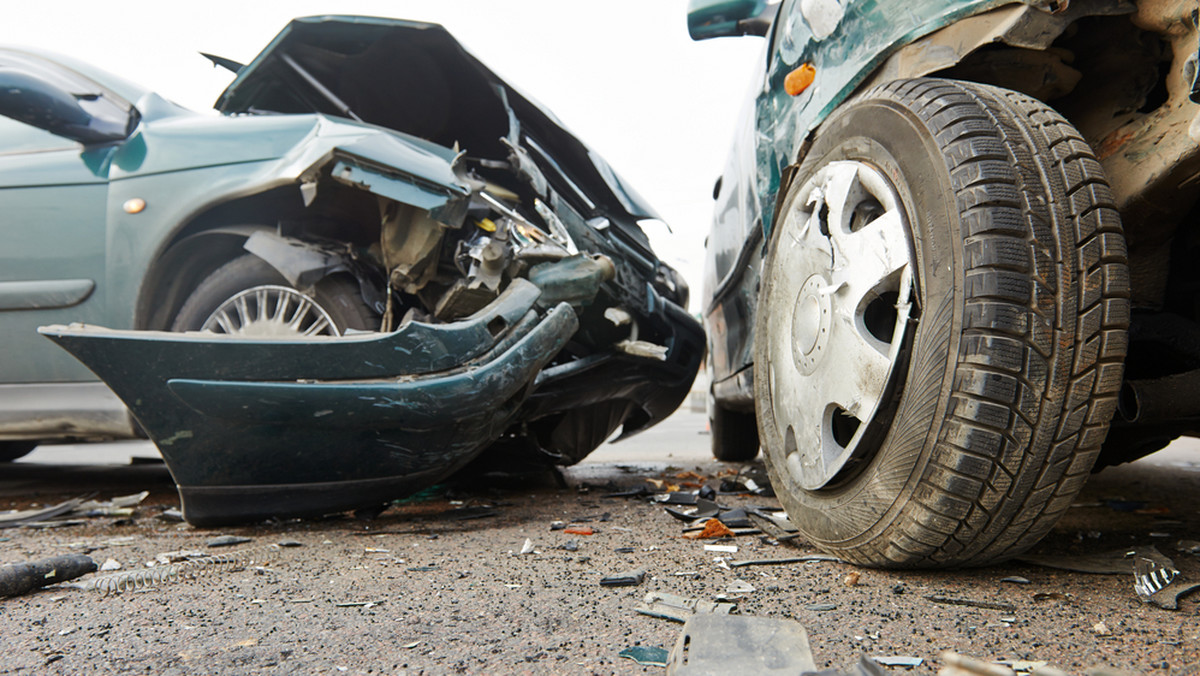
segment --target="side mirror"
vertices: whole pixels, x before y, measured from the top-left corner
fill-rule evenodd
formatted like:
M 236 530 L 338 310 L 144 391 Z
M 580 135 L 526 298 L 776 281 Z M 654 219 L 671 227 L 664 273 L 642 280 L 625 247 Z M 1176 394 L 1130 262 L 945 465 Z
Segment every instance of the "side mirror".
M 693 41 L 719 37 L 753 35 L 765 37 L 779 7 L 778 3 L 769 3 L 765 0 L 689 0 L 688 17 L 687 16 L 689 34 Z
M 127 138 L 131 119 L 129 112 L 113 110 L 114 106 L 106 104 L 101 94 L 73 94 L 52 83 L 20 70 L 0 68 L 0 114 L 18 121 L 86 145 L 107 143 Z M 89 112 L 88 108 L 96 108 L 97 114 Z M 95 101 L 101 105 L 87 105 Z

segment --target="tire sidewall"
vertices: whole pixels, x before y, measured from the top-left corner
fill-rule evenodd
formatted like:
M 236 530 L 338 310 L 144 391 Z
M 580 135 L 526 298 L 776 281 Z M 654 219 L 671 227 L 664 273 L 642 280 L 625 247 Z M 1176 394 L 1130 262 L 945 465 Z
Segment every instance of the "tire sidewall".
M 937 143 L 923 123 L 905 108 L 885 99 L 870 98 L 847 103 L 826 122 L 792 182 L 774 222 L 781 228 L 804 183 L 829 162 L 851 160 L 867 163 L 883 173 L 899 196 L 910 226 L 910 258 L 916 266 L 914 321 L 910 323 L 911 350 L 906 372 L 894 375 L 893 381 L 899 384 L 899 401 L 895 404 L 893 421 L 875 455 L 854 475 L 835 486 L 813 491 L 801 488 L 786 469 L 782 441 L 773 419 L 770 405 L 760 406 L 759 426 L 769 472 L 779 498 L 791 516 L 805 525 L 805 535 L 818 544 L 841 551 L 878 537 L 897 517 L 928 464 L 945 412 L 947 396 L 951 386 L 962 321 L 962 240 L 957 234 L 959 216 L 948 168 Z M 766 352 L 769 341 L 756 340 L 755 393 L 758 402 L 771 402 L 766 366 L 770 357 Z M 772 269 L 779 232 L 772 231 L 760 299 L 769 298 L 773 287 Z M 756 333 L 764 335 L 772 310 L 759 307 Z
M 179 310 L 171 326 L 172 331 L 198 331 L 215 310 L 238 293 L 257 286 L 271 285 L 295 288 L 271 265 L 254 255 L 246 254 L 223 265 L 198 285 Z M 338 276 L 330 276 L 318 282 L 313 289 L 300 290 L 330 315 L 340 334 L 347 329 L 378 330 L 379 326 L 370 319 L 372 315 L 354 284 Z

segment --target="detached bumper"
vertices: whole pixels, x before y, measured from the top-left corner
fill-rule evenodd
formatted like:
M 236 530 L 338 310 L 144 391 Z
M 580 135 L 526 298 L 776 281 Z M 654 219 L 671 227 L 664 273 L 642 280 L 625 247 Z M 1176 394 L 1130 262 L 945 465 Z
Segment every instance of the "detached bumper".
M 194 334 L 111 330 L 90 326 L 43 327 L 40 331 L 86 364 L 120 396 L 160 450 L 180 490 L 185 519 L 196 526 L 279 517 L 311 516 L 387 502 L 430 485 L 469 462 L 510 424 L 534 388 L 535 377 L 579 328 L 575 312 L 565 303 L 541 313 L 533 306 L 540 293 L 531 283 L 517 283 L 481 312 L 453 324 L 434 325 L 411 322 L 393 333 L 301 340 L 252 340 Z

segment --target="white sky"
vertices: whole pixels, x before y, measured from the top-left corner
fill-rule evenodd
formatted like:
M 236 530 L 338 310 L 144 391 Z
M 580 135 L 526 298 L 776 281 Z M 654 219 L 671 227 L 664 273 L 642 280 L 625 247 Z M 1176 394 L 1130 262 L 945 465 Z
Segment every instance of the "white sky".
M 568 128 L 602 155 L 657 209 L 675 232 L 649 231 L 659 257 L 682 271 L 693 289 L 692 311 L 698 311 L 705 238 L 712 218 L 711 189 L 723 166 L 762 41 L 751 37 L 692 42 L 686 32 L 686 0 L 508 0 L 293 0 L 285 2 L 250 0 L 202 0 L 186 3 L 169 0 L 52 0 L 40 3 L 6 3 L 0 43 L 35 46 L 78 57 L 152 89 L 193 110 L 207 111 L 233 76 L 197 55 L 200 50 L 248 63 L 292 17 L 323 14 L 359 14 L 431 21 L 445 25 L 468 49 L 502 77 L 555 112 Z

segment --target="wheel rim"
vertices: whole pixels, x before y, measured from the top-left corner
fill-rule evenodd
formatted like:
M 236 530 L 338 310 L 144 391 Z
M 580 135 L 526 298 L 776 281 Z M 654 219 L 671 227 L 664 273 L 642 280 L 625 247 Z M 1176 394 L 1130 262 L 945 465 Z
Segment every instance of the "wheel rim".
M 275 285 L 262 285 L 245 290 L 224 301 L 202 324 L 201 330 L 214 333 L 253 337 L 276 338 L 288 338 L 324 335 L 333 336 L 341 335 L 330 315 L 312 298 L 294 289 Z
M 781 223 L 770 272 L 771 276 L 765 308 L 767 332 L 756 339 L 768 341 L 769 414 L 773 416 L 776 453 L 782 451 L 788 473 L 803 488 L 813 490 L 832 485 L 842 471 L 869 458 L 878 443 L 871 424 L 886 406 L 885 397 L 894 387 L 911 306 L 912 272 L 908 220 L 896 191 L 879 171 L 861 162 L 837 161 L 823 167 L 803 185 Z

